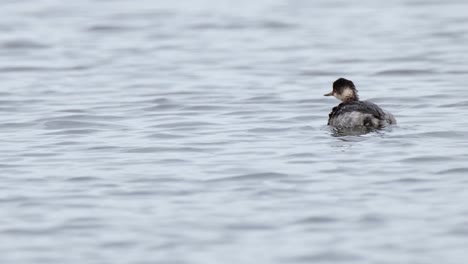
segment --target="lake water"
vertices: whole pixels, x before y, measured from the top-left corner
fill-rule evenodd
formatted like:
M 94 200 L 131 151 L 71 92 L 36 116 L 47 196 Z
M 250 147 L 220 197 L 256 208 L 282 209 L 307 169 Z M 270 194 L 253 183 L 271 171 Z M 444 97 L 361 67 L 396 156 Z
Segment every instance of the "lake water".
M 203 0 L 187 1 L 110 1 L 3 0 L 0 13 L 0 135 L 2 139 L 0 161 L 0 263 L 88 263 L 172 263 L 176 264 L 261 263 L 465 263 L 468 258 L 468 15 L 468 2 L 460 0 L 436 1 L 399 0 L 390 2 L 362 1 L 251 1 Z M 399 126 L 359 136 L 337 136 L 326 126 L 329 110 L 339 103 L 336 99 L 323 96 L 339 76 L 354 80 L 362 98 L 377 103 L 395 115 Z

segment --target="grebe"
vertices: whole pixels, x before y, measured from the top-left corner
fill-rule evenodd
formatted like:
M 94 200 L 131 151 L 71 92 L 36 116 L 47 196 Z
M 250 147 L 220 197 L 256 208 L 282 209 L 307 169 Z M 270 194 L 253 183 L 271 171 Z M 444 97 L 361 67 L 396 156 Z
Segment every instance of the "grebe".
M 334 107 L 329 115 L 328 125 L 336 127 L 350 128 L 357 127 L 380 128 L 397 123 L 394 117 L 391 113 L 387 112 L 372 102 L 364 101 L 360 101 L 358 96 L 356 87 L 352 81 L 342 78 L 338 78 L 333 84 L 333 91 L 324 95 L 325 96 L 333 96 L 342 101 L 338 106 Z

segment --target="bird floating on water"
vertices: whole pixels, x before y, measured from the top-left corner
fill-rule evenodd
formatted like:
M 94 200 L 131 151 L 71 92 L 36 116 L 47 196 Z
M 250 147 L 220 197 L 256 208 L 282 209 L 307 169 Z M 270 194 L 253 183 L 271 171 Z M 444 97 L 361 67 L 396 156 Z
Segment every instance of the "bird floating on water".
M 357 89 L 352 81 L 342 78 L 338 78 L 333 84 L 333 90 L 329 93 L 328 93 L 323 96 L 334 96 L 342 102 L 338 106 L 334 107 L 329 115 L 328 125 L 340 128 L 353 128 L 357 127 L 372 128 L 381 128 L 389 125 L 396 124 L 396 120 L 392 114 L 384 110 L 374 103 L 367 101 L 360 101 L 359 98 Z

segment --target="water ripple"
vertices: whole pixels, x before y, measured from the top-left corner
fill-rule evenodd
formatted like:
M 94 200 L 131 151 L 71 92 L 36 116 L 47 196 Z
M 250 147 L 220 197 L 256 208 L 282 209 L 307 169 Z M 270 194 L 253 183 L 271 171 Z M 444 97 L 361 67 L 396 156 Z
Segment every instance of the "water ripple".
M 468 53 L 468 1 L 362 1 L 357 5 L 351 1 L 242 1 L 206 0 L 180 1 L 9 1 L 3 1 L 0 11 L 0 119 L 1 147 L 0 164 L 0 263 L 28 264 L 33 263 L 192 263 L 196 264 L 233 263 L 458 263 L 468 258 L 466 229 L 468 189 L 468 142 L 467 99 L 465 58 Z M 399 125 L 376 131 L 335 131 L 326 125 L 329 112 L 339 101 L 322 96 L 340 76 L 354 80 L 362 98 L 376 103 L 396 115 Z

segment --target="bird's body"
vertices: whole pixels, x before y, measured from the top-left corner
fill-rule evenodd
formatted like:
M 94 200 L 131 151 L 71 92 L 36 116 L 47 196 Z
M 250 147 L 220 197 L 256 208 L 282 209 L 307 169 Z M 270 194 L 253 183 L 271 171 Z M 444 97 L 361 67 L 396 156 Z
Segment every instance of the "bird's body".
M 344 102 L 333 108 L 331 113 L 329 115 L 328 125 L 339 127 L 355 127 L 359 126 L 372 127 L 376 128 L 383 127 L 390 124 L 395 124 L 396 121 L 392 114 L 389 113 L 382 109 L 374 103 L 366 101 L 352 101 L 348 102 Z
M 387 126 L 387 125 L 396 124 L 396 120 L 392 114 L 384 110 L 374 103 L 367 101 L 360 101 L 355 87 L 352 81 L 341 78 L 333 83 L 333 91 L 325 95 L 328 96 L 334 96 L 343 102 L 333 108 L 331 113 L 329 114 L 328 125 L 335 127 L 350 128 L 358 127 L 379 128 Z

